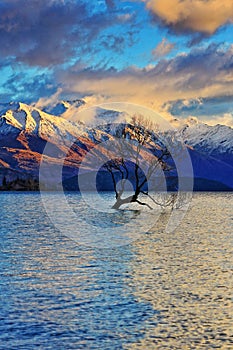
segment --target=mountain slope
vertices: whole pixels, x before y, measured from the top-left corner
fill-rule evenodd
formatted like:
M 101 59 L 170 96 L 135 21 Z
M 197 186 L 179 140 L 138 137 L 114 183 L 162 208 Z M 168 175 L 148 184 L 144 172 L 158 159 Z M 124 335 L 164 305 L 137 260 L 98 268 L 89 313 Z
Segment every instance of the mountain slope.
M 223 125 L 210 126 L 204 123 L 198 122 L 194 119 L 190 118 L 179 130 L 183 139 L 185 143 L 193 147 L 197 151 L 201 153 L 218 159 L 226 162 L 231 165 L 233 164 L 233 128 Z
M 77 109 L 81 106 L 85 105 L 85 101 L 81 99 L 75 99 L 77 100 L 65 101 L 66 100 L 57 101 L 56 103 L 48 104 L 40 109 L 44 112 L 54 115 L 61 116 L 70 109 Z
M 65 166 L 72 167 L 80 163 L 81 159 L 80 153 L 69 149 L 67 143 L 83 134 L 85 139 L 85 135 L 83 125 L 79 124 L 75 124 L 59 117 L 53 116 L 25 104 L 20 103 L 13 105 L 11 109 L 4 111 L 0 118 L 0 161 L 8 167 L 17 171 L 21 171 L 26 172 L 30 175 L 38 176 L 38 171 L 43 151 L 46 144 L 51 144 L 52 155 L 48 158 L 48 162 L 59 163 L 59 158 L 69 150 L 69 154 L 66 160 Z
M 0 185 L 4 176 L 11 179 L 18 177 L 24 178 L 28 176 L 38 178 L 38 175 L 42 154 L 46 145 L 50 145 L 50 153 L 46 155 L 45 160 L 48 164 L 62 164 L 64 157 L 65 159 L 63 173 L 64 178 L 68 179 L 77 175 L 80 164 L 84 155 L 97 143 L 111 139 L 121 126 L 116 124 L 111 124 L 94 128 L 89 128 L 81 122 L 71 122 L 59 116 L 52 115 L 34 107 L 21 103 L 12 103 L 8 104 L 0 104 Z M 208 188 L 207 183 L 214 182 L 214 189 L 233 188 L 233 129 L 221 125 L 217 125 L 213 127 L 190 120 L 190 121 L 181 127 L 179 131 L 188 147 L 193 165 L 195 178 L 200 180 L 204 187 Z M 119 118 L 119 112 L 115 111 L 107 111 L 100 108 L 96 110 L 98 120 L 103 123 L 106 120 L 112 120 Z M 154 143 L 159 147 L 159 141 L 154 140 Z

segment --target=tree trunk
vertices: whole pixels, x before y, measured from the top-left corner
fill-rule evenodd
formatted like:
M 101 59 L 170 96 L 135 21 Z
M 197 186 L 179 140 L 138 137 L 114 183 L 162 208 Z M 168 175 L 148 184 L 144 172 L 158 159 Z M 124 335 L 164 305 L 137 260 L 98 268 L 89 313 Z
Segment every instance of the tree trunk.
M 134 195 L 123 199 L 119 197 L 117 199 L 115 203 L 112 207 L 112 209 L 119 209 L 123 204 L 127 204 L 130 203 L 135 202 L 137 198 L 136 199 L 135 195 Z

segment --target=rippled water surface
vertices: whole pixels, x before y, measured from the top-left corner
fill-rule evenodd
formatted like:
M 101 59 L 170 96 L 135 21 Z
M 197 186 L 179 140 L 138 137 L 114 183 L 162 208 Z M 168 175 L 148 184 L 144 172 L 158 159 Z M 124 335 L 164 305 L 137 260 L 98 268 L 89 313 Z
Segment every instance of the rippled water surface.
M 127 244 L 102 250 L 101 239 L 97 248 L 84 244 L 79 244 L 65 235 L 70 223 L 64 222 L 64 232 L 59 232 L 51 222 L 43 207 L 40 195 L 36 193 L 1 193 L 0 252 L 0 349 L 62 349 L 180 349 L 233 349 L 233 317 L 232 292 L 233 242 L 232 238 L 233 226 L 233 193 L 195 194 L 189 210 L 179 227 L 172 233 L 166 233 L 165 227 L 170 213 L 162 213 L 155 226 Z M 76 214 L 85 215 L 85 207 L 75 194 L 69 194 L 69 200 L 76 204 Z M 92 213 L 90 220 L 98 222 L 99 218 Z M 59 194 L 51 194 L 56 200 L 59 206 Z M 134 228 L 133 223 L 130 227 L 133 233 Z

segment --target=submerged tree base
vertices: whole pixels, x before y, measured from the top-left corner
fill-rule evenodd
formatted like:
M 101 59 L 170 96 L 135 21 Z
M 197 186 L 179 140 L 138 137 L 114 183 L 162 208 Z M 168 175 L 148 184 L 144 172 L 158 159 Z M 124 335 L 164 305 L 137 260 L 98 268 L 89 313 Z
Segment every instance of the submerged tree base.
M 145 196 L 147 196 L 150 201 L 156 206 L 158 206 L 161 208 L 169 208 L 173 209 L 176 202 L 178 196 L 177 193 L 173 193 L 167 194 L 169 193 L 161 194 L 160 193 L 159 198 L 155 198 L 147 192 L 140 192 Z M 139 198 L 139 194 L 135 194 L 122 199 L 122 198 L 118 196 L 115 203 L 112 207 L 112 209 L 120 209 L 121 206 L 125 204 L 136 203 L 142 206 L 145 206 L 152 210 L 156 208 L 153 207 L 148 203 L 144 201 L 137 199 Z

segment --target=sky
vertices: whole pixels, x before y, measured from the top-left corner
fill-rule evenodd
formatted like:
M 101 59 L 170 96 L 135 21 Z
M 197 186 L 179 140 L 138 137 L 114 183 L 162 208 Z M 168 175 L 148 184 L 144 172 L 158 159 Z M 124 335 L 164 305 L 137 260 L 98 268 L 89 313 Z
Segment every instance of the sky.
M 62 0 L 1 0 L 0 5 L 0 102 L 19 101 L 42 107 L 57 100 L 84 98 L 89 106 L 107 102 L 129 102 L 152 108 L 165 117 L 186 118 L 192 116 L 213 125 L 218 123 L 233 126 L 233 0 L 227 0 Z

